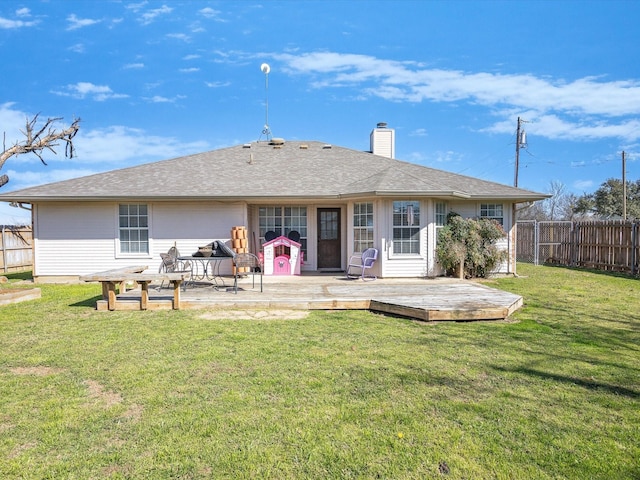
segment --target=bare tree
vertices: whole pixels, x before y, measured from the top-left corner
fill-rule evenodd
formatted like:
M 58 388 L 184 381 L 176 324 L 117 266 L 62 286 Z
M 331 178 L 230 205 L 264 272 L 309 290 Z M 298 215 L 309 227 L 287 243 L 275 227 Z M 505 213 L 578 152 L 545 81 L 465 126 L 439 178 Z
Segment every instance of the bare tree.
M 519 220 L 537 220 L 541 221 L 548 220 L 572 220 L 574 216 L 573 208 L 577 200 L 575 195 L 567 192 L 566 186 L 560 181 L 554 180 L 550 182 L 547 192 L 550 197 L 526 206 L 518 216 Z
M 68 128 L 59 131 L 54 128 L 54 123 L 62 119 L 60 118 L 48 118 L 44 125 L 38 130 L 35 129 L 39 114 L 36 114 L 31 121 L 27 117 L 26 126 L 26 131 L 20 131 L 25 135 L 26 139 L 20 142 L 16 142 L 13 146 L 6 148 L 6 133 L 3 140 L 3 151 L 0 155 L 0 170 L 6 161 L 13 156 L 28 153 L 34 153 L 41 161 L 45 165 L 47 165 L 42 155 L 44 150 L 48 150 L 56 154 L 54 147 L 58 146 L 60 141 L 65 142 L 65 156 L 73 158 L 75 150 L 74 151 L 73 140 L 79 129 L 80 118 L 76 119 Z M 0 175 L 0 188 L 9 181 L 8 175 Z
M 557 180 L 551 180 L 548 191 L 551 197 L 544 200 L 549 220 L 555 220 L 564 219 L 565 212 L 566 208 L 567 198 L 566 186 L 561 182 Z

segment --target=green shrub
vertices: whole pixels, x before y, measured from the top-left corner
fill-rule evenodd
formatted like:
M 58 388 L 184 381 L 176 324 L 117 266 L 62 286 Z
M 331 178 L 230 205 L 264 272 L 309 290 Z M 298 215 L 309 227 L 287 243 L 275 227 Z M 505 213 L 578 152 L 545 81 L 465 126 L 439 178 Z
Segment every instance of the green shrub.
M 497 247 L 496 242 L 507 235 L 501 225 L 494 220 L 482 218 L 478 219 L 465 219 L 456 214 L 449 214 L 446 225 L 439 231 L 436 249 L 436 258 L 449 275 L 456 274 L 461 278 L 486 277 L 507 258 L 507 252 Z

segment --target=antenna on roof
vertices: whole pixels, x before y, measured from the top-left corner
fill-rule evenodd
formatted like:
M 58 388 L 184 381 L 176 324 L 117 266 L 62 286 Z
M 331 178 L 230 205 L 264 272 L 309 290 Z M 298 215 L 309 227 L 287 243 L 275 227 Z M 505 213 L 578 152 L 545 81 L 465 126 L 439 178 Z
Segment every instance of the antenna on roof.
M 268 141 L 271 140 L 271 131 L 269 126 L 268 113 L 268 106 L 269 108 L 268 99 L 268 75 L 270 72 L 270 67 L 267 63 L 263 63 L 260 68 L 265 75 L 265 123 L 260 136 L 258 140 L 259 142 L 263 135 L 264 135 Z

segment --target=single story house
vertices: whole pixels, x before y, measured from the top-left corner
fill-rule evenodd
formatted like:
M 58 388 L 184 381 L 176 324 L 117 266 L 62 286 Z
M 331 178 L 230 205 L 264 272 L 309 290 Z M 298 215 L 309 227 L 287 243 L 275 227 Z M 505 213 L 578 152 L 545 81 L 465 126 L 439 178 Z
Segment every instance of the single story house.
M 442 274 L 435 257 L 437 231 L 445 222 L 448 213 L 453 211 L 465 217 L 486 217 L 498 220 L 508 233 L 503 246 L 510 252 L 509 261 L 500 267 L 503 273 L 515 272 L 515 247 L 512 208 L 515 204 L 543 199 L 548 195 L 422 166 L 395 159 L 395 130 L 380 124 L 370 134 L 371 152 L 364 152 L 316 141 L 287 141 L 275 138 L 19 190 L 0 194 L 0 201 L 31 205 L 34 240 L 34 278 L 38 281 L 65 281 L 89 273 L 131 265 L 148 265 L 154 269 L 161 263 L 159 254 L 176 245 L 182 254 L 190 254 L 214 240 L 230 240 L 232 227 L 246 227 L 249 251 L 259 253 L 267 232 L 286 235 L 293 230 L 299 232 L 303 255 L 302 271 L 338 271 L 346 269 L 350 256 L 369 247 L 376 247 L 380 253 L 373 273 L 381 277 L 422 277 Z M 231 270 L 230 263 L 222 268 Z

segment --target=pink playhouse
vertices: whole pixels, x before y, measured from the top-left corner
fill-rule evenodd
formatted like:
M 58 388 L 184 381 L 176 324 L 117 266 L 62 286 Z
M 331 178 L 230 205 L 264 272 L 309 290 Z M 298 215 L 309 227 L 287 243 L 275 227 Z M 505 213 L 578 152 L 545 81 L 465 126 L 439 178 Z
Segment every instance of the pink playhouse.
M 300 271 L 302 258 L 301 244 L 284 236 L 280 236 L 263 244 L 264 275 L 300 275 Z

